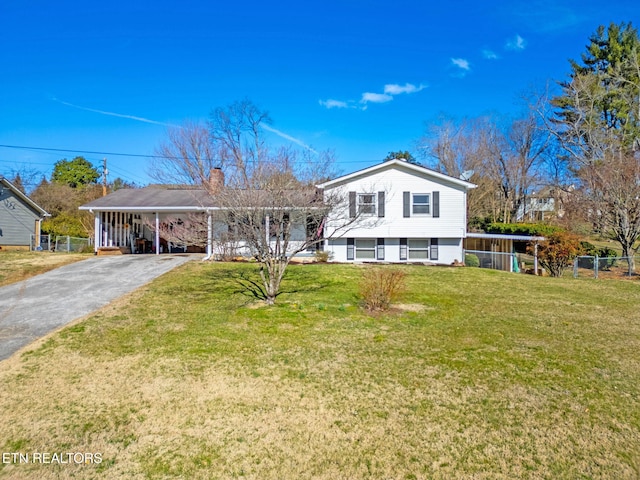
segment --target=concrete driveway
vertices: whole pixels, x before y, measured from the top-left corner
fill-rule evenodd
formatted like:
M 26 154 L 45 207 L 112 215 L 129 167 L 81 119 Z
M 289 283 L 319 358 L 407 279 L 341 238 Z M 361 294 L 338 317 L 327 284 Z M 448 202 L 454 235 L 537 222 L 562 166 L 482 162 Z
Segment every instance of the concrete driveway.
M 6 359 L 21 348 L 52 331 L 105 305 L 117 298 L 132 291 L 159 276 L 188 261 L 202 256 L 185 254 L 183 255 L 132 255 L 95 257 L 79 262 L 64 266 L 21 282 L 0 288 L 0 361 Z

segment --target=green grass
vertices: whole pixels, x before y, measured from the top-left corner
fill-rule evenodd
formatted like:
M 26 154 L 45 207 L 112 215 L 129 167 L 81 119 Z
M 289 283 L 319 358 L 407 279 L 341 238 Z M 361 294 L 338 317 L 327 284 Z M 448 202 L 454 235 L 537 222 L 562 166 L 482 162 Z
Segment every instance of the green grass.
M 11 251 L 0 251 L 0 287 L 6 285 L 28 279 L 33 276 L 37 275 L 70 263 L 88 258 L 93 254 L 65 253 L 41 252 Z
M 104 460 L 100 465 L 0 465 L 0 478 L 60 478 L 261 478 L 638 478 L 640 471 L 640 293 L 638 281 L 620 281 L 543 278 L 476 269 L 405 266 L 407 290 L 392 313 L 369 316 L 359 307 L 358 286 L 364 267 L 345 265 L 290 266 L 277 305 L 268 308 L 240 291 L 239 278 L 254 271 L 254 265 L 189 263 L 80 323 L 71 326 L 0 367 L 0 405 L 4 427 L 0 432 L 0 451 L 71 451 L 102 452 Z

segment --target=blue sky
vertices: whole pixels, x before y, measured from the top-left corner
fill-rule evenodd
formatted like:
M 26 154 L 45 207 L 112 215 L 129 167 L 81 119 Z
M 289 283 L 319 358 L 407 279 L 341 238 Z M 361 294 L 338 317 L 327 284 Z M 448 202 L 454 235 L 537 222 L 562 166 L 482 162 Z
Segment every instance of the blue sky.
M 486 114 L 515 115 L 522 109 L 517 100 L 522 93 L 567 76 L 570 58 L 578 59 L 598 25 L 624 21 L 640 27 L 640 9 L 635 1 L 611 0 L 607 2 L 547 0 L 429 2 L 425 1 L 327 1 L 225 2 L 197 0 L 174 2 L 159 0 L 93 2 L 35 0 L 30 2 L 0 2 L 0 145 L 31 147 L 27 149 L 0 147 L 0 174 L 11 176 L 15 170 L 35 170 L 49 176 L 55 161 L 89 151 L 140 155 L 82 154 L 97 166 L 107 156 L 111 178 L 119 177 L 141 184 L 148 183 L 148 158 L 165 136 L 166 128 L 189 119 L 206 119 L 213 108 L 247 98 L 269 112 L 274 122 L 269 137 L 273 144 L 295 142 L 318 150 L 333 149 L 343 173 L 378 163 L 391 150 L 411 150 L 428 125 L 444 115 L 460 118 Z

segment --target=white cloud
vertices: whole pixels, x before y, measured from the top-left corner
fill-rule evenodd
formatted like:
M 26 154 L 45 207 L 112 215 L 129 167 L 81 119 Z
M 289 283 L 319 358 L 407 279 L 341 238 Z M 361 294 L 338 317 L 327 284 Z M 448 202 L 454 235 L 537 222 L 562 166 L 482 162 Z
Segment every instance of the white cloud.
M 320 105 L 328 109 L 336 108 L 339 109 L 345 108 L 366 110 L 369 103 L 375 103 L 379 104 L 393 101 L 395 95 L 417 93 L 428 87 L 423 84 L 417 86 L 410 83 L 405 83 L 404 85 L 398 84 L 388 84 L 384 85 L 383 93 L 367 92 L 362 93 L 361 98 L 359 102 L 352 100 L 345 101 L 332 99 L 323 100 L 319 100 Z
M 338 100 L 330 99 L 329 99 L 325 101 L 321 100 L 319 102 L 320 104 L 328 109 L 337 108 L 349 108 L 349 104 L 346 102 Z
M 452 64 L 461 69 L 466 71 L 470 71 L 471 68 L 468 60 L 461 58 L 451 58 L 451 60 Z
M 393 100 L 393 96 L 389 95 L 385 93 L 376 93 L 366 92 L 362 94 L 361 103 L 385 103 Z
M 397 84 L 388 84 L 384 86 L 384 94 L 392 95 L 396 95 L 404 93 L 410 94 L 411 93 L 417 93 L 427 87 L 421 83 L 418 87 L 407 82 L 404 86 Z
M 506 50 L 523 50 L 525 49 L 527 44 L 526 40 L 519 35 L 517 35 L 513 38 L 508 40 L 505 46 Z
M 484 59 L 490 60 L 494 60 L 499 59 L 499 56 L 493 51 L 488 49 L 484 49 L 483 51 L 482 49 L 482 55 Z

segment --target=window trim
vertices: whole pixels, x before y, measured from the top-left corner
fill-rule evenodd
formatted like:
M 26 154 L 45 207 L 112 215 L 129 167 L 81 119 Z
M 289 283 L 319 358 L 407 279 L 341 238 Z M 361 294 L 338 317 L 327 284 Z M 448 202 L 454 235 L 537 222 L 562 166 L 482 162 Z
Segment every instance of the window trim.
M 365 216 L 376 216 L 378 211 L 377 198 L 377 193 L 357 193 L 357 199 L 356 197 L 357 206 L 357 210 L 358 214 Z M 367 203 L 360 200 L 366 197 L 371 197 L 371 202 Z M 370 208 L 371 211 L 367 212 L 363 211 L 363 207 L 365 206 Z
M 355 260 L 376 260 L 377 250 L 377 243 L 376 239 L 366 238 L 356 238 L 355 241 Z M 371 247 L 363 247 L 362 242 L 371 243 Z M 366 252 L 371 254 L 364 257 L 358 255 Z
M 432 216 L 432 202 L 431 193 L 411 193 L 411 216 Z M 424 196 L 428 199 L 426 203 L 415 203 L 415 196 Z M 422 207 L 426 206 L 428 211 L 426 213 L 422 212 L 416 212 L 415 210 L 416 206 Z
M 407 256 L 408 260 L 425 261 L 430 260 L 431 256 L 431 250 L 430 252 L 431 244 L 431 240 L 428 238 L 409 238 L 407 242 Z M 414 245 L 412 248 L 411 241 L 426 241 L 426 247 L 420 247 L 416 248 Z M 412 256 L 412 252 L 426 252 L 426 257 L 416 257 Z

